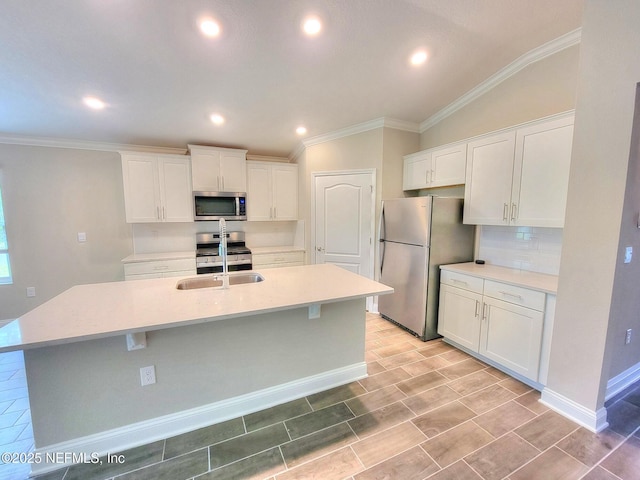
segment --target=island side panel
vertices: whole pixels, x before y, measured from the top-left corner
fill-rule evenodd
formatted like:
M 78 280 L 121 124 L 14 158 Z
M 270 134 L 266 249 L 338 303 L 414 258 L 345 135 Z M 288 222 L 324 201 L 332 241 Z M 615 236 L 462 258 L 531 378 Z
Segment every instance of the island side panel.
M 128 352 L 124 336 L 80 342 L 25 351 L 25 361 L 36 448 L 41 448 L 197 407 L 364 362 L 365 299 L 357 299 L 338 303 L 323 304 L 320 319 L 308 319 L 308 308 L 301 308 L 155 331 L 147 333 L 147 349 Z M 140 386 L 140 368 L 151 365 L 156 367 L 157 384 Z

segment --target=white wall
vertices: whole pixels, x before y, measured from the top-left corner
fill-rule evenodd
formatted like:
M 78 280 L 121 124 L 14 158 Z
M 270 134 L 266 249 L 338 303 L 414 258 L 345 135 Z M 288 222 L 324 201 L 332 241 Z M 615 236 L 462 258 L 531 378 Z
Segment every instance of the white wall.
M 592 411 L 597 411 L 603 406 L 607 380 L 611 377 L 640 362 L 640 349 L 637 342 L 625 347 L 619 332 L 626 328 L 640 329 L 640 302 L 636 288 L 640 274 L 640 265 L 637 256 L 630 265 L 622 264 L 622 245 L 631 245 L 640 249 L 640 240 L 636 217 L 640 206 L 634 193 L 640 186 L 637 176 L 637 147 L 633 149 L 632 175 L 628 176 L 630 147 L 637 83 L 640 79 L 640 58 L 637 54 L 637 47 L 640 43 L 640 3 L 635 0 L 589 0 L 586 4 L 582 33 L 581 56 L 572 159 L 555 323 L 548 386 L 555 392 Z
M 576 45 L 568 48 L 528 66 L 472 102 L 422 133 L 421 138 L 421 148 L 425 149 L 449 143 L 573 109 L 575 105 L 576 86 L 578 71 L 580 46 Z
M 304 221 L 307 257 L 307 263 L 313 263 L 312 250 L 315 241 L 310 234 L 312 226 L 311 197 L 313 190 L 312 173 L 316 172 L 339 171 L 365 169 L 376 169 L 376 184 L 375 215 L 377 227 L 382 199 L 401 197 L 405 195 L 402 189 L 403 155 L 419 151 L 419 134 L 385 127 L 371 130 L 308 146 L 298 159 L 300 180 L 299 197 L 299 218 Z M 374 257 L 377 263 L 377 250 Z
M 14 284 L 0 286 L 0 320 L 18 317 L 40 304 L 76 284 L 122 280 L 124 276 L 121 259 L 132 253 L 131 227 L 125 223 L 124 201 L 120 158 L 117 153 L 1 144 L 0 149 L 0 180 L 2 184 L 5 216 Z M 36 298 L 26 298 L 26 288 L 31 286 L 36 288 Z M 87 243 L 77 243 L 77 232 L 87 233 Z

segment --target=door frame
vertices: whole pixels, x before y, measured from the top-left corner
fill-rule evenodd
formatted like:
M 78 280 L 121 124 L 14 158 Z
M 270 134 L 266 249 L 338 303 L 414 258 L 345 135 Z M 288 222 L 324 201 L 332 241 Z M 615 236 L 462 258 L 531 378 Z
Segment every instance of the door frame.
M 371 222 L 369 228 L 370 241 L 369 256 L 369 261 L 370 275 L 366 278 L 375 279 L 375 247 L 376 233 L 375 228 L 376 220 L 375 216 L 376 210 L 376 197 L 377 193 L 376 182 L 376 168 L 364 169 L 311 172 L 311 223 L 310 228 L 311 242 L 310 242 L 312 258 L 312 264 L 316 264 L 316 192 L 316 179 L 320 177 L 333 176 L 337 177 L 349 175 L 357 175 L 368 174 L 372 185 L 371 194 Z M 367 305 L 371 301 L 367 298 Z

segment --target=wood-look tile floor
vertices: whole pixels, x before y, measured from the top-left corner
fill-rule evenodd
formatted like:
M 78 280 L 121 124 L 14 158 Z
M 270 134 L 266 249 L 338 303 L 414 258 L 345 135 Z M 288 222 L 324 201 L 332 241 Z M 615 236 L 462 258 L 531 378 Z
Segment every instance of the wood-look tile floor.
M 367 358 L 369 378 L 266 410 L 123 452 L 126 459 L 125 465 L 76 466 L 41 476 L 39 480 L 106 479 L 128 480 L 152 479 L 191 480 L 236 479 L 292 480 L 297 479 L 399 480 L 446 479 L 477 480 L 584 479 L 589 480 L 640 479 L 640 387 L 608 406 L 610 428 L 596 435 L 548 409 L 538 402 L 540 393 L 439 340 L 424 343 L 377 316 L 369 314 L 367 318 Z

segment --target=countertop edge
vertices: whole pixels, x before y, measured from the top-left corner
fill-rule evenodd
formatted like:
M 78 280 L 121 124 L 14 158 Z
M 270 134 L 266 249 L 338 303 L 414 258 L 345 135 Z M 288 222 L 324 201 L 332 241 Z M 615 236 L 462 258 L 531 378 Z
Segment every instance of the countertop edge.
M 441 265 L 440 269 L 468 275 L 509 284 L 542 292 L 551 295 L 557 295 L 558 276 L 523 270 L 516 269 L 488 264 L 480 265 L 473 262 L 466 263 Z

